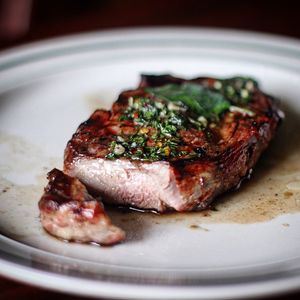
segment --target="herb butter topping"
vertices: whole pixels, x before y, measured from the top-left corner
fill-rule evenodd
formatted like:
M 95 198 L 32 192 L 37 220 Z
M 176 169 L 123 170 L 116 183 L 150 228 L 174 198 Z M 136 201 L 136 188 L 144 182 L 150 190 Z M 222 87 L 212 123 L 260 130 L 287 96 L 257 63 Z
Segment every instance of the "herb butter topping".
M 204 130 L 207 125 L 207 121 L 203 116 L 199 116 L 197 120 L 186 114 L 186 107 L 181 103 L 169 103 L 157 100 L 157 101 L 147 98 L 142 98 L 138 97 L 134 98 L 130 97 L 128 108 L 125 110 L 120 118 L 120 121 L 132 121 L 136 130 L 134 134 L 130 135 L 117 136 L 116 140 L 111 143 L 111 151 L 106 158 L 116 158 L 122 156 L 134 159 L 155 160 L 185 156 L 188 154 L 184 149 L 184 144 L 180 135 L 180 130 L 184 131 L 193 128 L 199 131 Z M 189 155 L 196 155 L 196 153 L 189 153 Z
M 123 134 L 117 135 L 110 145 L 110 152 L 105 157 L 112 159 L 123 157 L 134 159 L 154 161 L 161 160 L 169 160 L 175 158 L 183 158 L 200 157 L 206 151 L 200 146 L 202 140 L 204 145 L 210 139 L 211 129 L 216 127 L 225 112 L 229 111 L 241 114 L 243 116 L 252 117 L 256 114 L 248 108 L 248 103 L 257 84 L 253 79 L 238 77 L 221 80 L 215 80 L 212 85 L 202 85 L 195 83 L 187 82 L 180 84 L 169 84 L 159 87 L 149 87 L 144 89 L 146 93 L 144 97 L 137 96 L 128 98 L 128 105 L 119 118 L 120 123 L 125 122 L 131 125 L 134 129 L 131 134 Z M 196 143 L 192 145 L 186 137 L 187 133 L 192 131 L 195 136 Z

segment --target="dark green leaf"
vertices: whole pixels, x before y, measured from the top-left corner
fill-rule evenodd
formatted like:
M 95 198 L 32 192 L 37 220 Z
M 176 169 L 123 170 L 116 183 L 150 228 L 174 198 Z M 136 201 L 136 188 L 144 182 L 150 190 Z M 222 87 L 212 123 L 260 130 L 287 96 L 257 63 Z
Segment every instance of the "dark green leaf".
M 146 90 L 154 95 L 159 98 L 163 99 L 167 101 L 175 102 L 179 102 L 183 103 L 186 107 L 195 113 L 200 116 L 200 115 L 210 119 L 217 119 L 219 115 L 230 107 L 230 104 L 222 94 L 212 91 L 207 88 L 197 84 L 189 83 L 185 83 L 181 85 L 175 84 L 169 84 L 161 87 L 151 88 L 147 88 Z

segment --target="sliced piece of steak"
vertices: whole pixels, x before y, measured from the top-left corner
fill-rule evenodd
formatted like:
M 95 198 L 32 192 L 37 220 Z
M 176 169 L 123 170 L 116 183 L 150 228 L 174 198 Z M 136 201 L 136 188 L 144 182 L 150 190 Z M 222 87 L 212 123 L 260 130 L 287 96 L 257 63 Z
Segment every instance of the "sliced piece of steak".
M 81 124 L 67 145 L 65 152 L 64 165 L 65 172 L 78 178 L 92 190 L 104 196 L 105 202 L 162 212 L 166 210 L 187 211 L 207 208 L 213 199 L 219 194 L 238 185 L 253 167 L 273 137 L 280 120 L 281 113 L 272 97 L 260 91 L 256 82 L 248 78 L 233 78 L 227 79 L 199 78 L 188 80 L 173 77 L 169 75 L 143 75 L 138 89 L 122 92 L 110 111 L 96 110 L 87 121 Z
M 119 228 L 113 225 L 110 219 L 105 212 L 101 203 L 91 196 L 87 191 L 84 185 L 77 179 L 66 175 L 57 169 L 53 169 L 48 175 L 49 182 L 39 202 L 40 216 L 43 227 L 49 233 L 55 236 L 66 240 L 86 243 L 93 242 L 103 245 L 109 245 L 117 243 L 125 239 L 125 233 Z

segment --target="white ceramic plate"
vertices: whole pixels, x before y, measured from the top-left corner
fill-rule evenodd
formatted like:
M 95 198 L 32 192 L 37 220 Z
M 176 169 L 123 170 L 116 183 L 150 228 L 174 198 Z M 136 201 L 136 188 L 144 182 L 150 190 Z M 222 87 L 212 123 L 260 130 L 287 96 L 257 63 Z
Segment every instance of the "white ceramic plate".
M 297 212 L 297 204 L 291 211 L 284 206 L 274 213 L 279 204 L 270 203 L 279 195 L 298 194 L 300 175 L 296 142 L 290 147 L 282 143 L 290 137 L 290 142 L 296 141 L 299 135 L 291 136 L 291 128 L 278 134 L 280 149 L 269 153 L 271 160 L 262 159 L 263 165 L 253 183 L 245 183 L 246 187 L 231 197 L 245 204 L 234 206 L 235 216 L 228 217 L 228 204 L 222 208 L 227 214 L 224 218 L 223 211 L 213 212 L 211 217 L 201 214 L 161 216 L 124 212 L 111 212 L 113 220 L 127 231 L 127 239 L 125 243 L 108 248 L 89 245 L 68 244 L 57 240 L 44 233 L 39 223 L 37 204 L 45 182 L 45 174 L 53 167 L 61 168 L 63 151 L 66 143 L 78 125 L 97 107 L 108 108 L 120 91 L 137 85 L 140 73 L 172 73 L 178 76 L 190 77 L 203 75 L 226 76 L 241 74 L 257 77 L 264 91 L 283 99 L 284 105 L 290 109 L 294 122 L 285 122 L 290 126 L 297 124 L 300 114 L 299 88 L 300 84 L 300 42 L 292 39 L 252 33 L 230 31 L 170 28 L 112 31 L 63 38 L 27 46 L 3 53 L 0 57 L 0 198 L 0 273 L 8 277 L 35 285 L 76 294 L 100 297 L 147 299 L 161 298 L 179 299 L 238 298 L 276 294 L 298 289 L 300 285 L 300 216 Z M 255 204 L 250 213 L 244 199 L 256 198 L 261 196 L 269 198 L 270 207 L 262 200 L 264 207 Z M 272 175 L 278 163 L 293 160 L 289 165 L 285 165 L 284 174 Z M 259 195 L 259 180 L 269 186 L 269 194 L 263 191 Z M 278 183 L 287 181 L 288 189 Z M 276 155 L 280 152 L 285 155 L 279 159 Z M 240 211 L 245 213 L 244 217 L 239 215 Z

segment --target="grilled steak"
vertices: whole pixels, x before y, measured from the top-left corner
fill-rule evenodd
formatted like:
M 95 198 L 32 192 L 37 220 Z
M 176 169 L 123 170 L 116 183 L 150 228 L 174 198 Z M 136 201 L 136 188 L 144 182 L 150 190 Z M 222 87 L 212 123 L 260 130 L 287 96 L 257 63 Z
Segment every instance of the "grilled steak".
M 110 111 L 97 109 L 87 121 L 81 124 L 65 149 L 64 171 L 70 175 L 79 178 L 87 187 L 103 196 L 110 203 L 162 212 L 167 210 L 188 211 L 207 208 L 214 198 L 219 194 L 238 185 L 254 166 L 262 152 L 268 145 L 274 134 L 279 123 L 281 114 L 272 97 L 261 92 L 256 81 L 250 78 L 237 77 L 226 79 L 202 78 L 187 80 L 166 75 L 143 75 L 138 89 L 122 92 Z
M 93 242 L 104 245 L 110 245 L 122 241 L 125 237 L 124 232 L 116 226 L 112 225 L 110 220 L 104 211 L 102 204 L 90 195 L 83 184 L 77 179 L 71 177 L 54 168 L 48 175 L 49 182 L 39 203 L 40 214 L 42 224 L 46 231 L 55 236 L 67 240 L 82 242 Z

